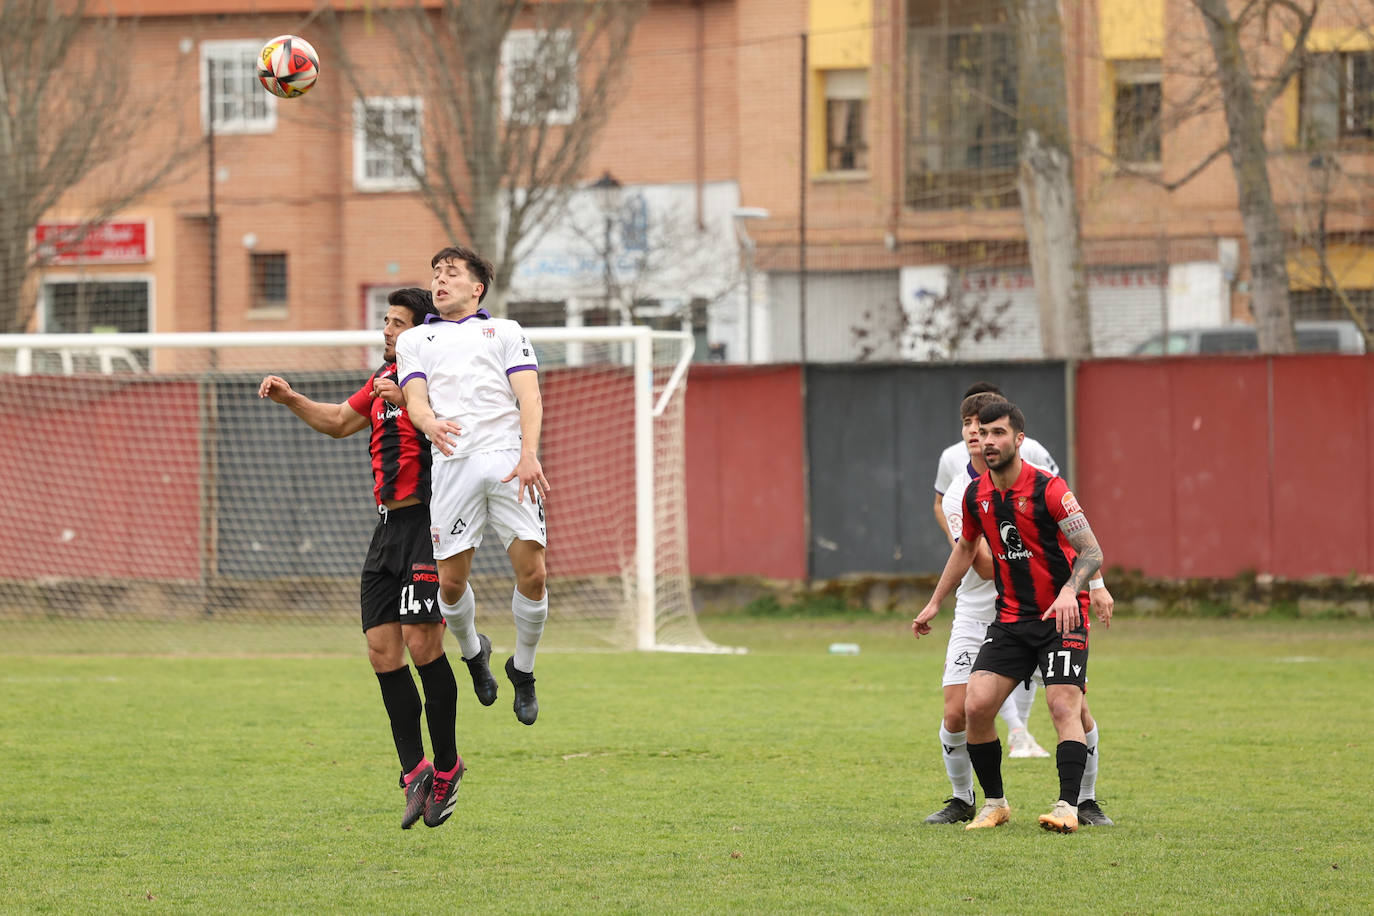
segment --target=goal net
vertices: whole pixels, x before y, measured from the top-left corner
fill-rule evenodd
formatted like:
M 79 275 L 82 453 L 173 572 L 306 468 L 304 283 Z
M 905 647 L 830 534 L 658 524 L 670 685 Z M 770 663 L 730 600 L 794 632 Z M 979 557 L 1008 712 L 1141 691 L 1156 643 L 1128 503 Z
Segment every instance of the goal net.
M 359 574 L 376 519 L 366 432 L 338 441 L 312 430 L 285 407 L 256 396 L 263 375 L 277 374 L 314 401 L 339 404 L 357 390 L 381 362 L 380 331 L 0 336 L 0 492 L 0 642 L 9 652 L 176 651 L 310 652 L 360 645 Z M 643 328 L 529 329 L 540 358 L 544 417 L 540 457 L 552 488 L 546 504 L 550 611 L 544 647 L 711 650 L 692 611 L 686 552 L 684 394 L 691 335 Z M 511 568 L 498 537 L 488 534 L 476 552 L 472 577 L 480 626 L 499 645 L 513 645 Z

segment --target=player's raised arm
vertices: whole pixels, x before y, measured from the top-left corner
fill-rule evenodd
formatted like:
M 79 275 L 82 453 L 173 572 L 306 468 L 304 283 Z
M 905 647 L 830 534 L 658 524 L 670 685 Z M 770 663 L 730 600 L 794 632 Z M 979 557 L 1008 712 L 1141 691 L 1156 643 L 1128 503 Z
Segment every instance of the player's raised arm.
M 356 433 L 369 425 L 367 417 L 354 410 L 348 402 L 329 404 L 314 401 L 295 391 L 285 379 L 270 374 L 261 381 L 257 396 L 285 405 L 313 429 L 334 438 L 342 438 Z

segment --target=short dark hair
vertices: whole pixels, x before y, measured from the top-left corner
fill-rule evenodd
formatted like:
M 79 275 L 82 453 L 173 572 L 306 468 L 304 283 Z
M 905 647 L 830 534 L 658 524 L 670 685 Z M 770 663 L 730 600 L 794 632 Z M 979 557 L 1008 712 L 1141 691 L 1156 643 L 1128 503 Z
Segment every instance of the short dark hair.
M 478 300 L 479 304 L 490 289 L 494 272 L 493 265 L 474 251 L 462 246 L 454 245 L 443 248 L 432 257 L 431 268 L 437 267 L 444 260 L 454 260 L 463 262 L 470 276 L 482 284 L 483 288 Z
M 978 381 L 970 385 L 962 397 L 967 398 L 975 394 L 982 393 L 990 393 L 998 395 L 1002 395 L 1000 388 L 996 385 L 987 381 Z
M 428 290 L 412 287 L 397 289 L 388 294 L 387 301 L 389 305 L 407 308 L 411 312 L 414 326 L 423 324 L 427 315 L 437 314 L 433 304 L 432 293 Z
M 983 406 L 978 415 L 979 424 L 987 424 L 1006 416 L 1014 433 L 1023 433 L 1025 426 L 1025 419 L 1021 410 L 1016 406 L 1005 400 L 999 400 Z
M 984 407 L 992 403 L 1005 402 L 1005 398 L 997 393 L 985 391 L 966 396 L 961 403 L 961 411 L 960 415 L 961 421 L 970 417 L 978 417 Z

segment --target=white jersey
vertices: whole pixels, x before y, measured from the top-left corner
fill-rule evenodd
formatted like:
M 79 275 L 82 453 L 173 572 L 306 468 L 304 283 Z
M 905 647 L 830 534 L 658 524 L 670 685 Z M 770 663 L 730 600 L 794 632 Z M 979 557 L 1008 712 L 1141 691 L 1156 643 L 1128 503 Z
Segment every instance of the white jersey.
M 462 428 L 451 455 L 445 456 L 436 447 L 432 452 L 434 461 L 446 461 L 491 451 L 521 448 L 519 406 L 508 378 L 514 372 L 539 368 L 534 350 L 516 321 L 491 317 L 484 309 L 455 322 L 430 315 L 425 323 L 400 333 L 396 341 L 397 374 L 402 388 L 408 380 L 418 377 L 426 379 L 431 408 L 437 418 L 454 421 Z
M 984 579 L 971 567 L 961 581 L 956 592 L 954 615 L 956 621 L 963 619 L 972 620 L 986 625 L 992 622 L 996 615 L 995 605 L 997 596 L 995 581 L 991 579 Z M 949 488 L 943 495 L 942 508 L 955 540 L 959 539 L 963 526 L 963 499 L 966 487 L 975 479 L 967 461 L 949 483 Z
M 967 468 L 969 457 L 967 443 L 962 440 L 945 449 L 939 459 L 934 487 L 937 494 L 944 495 L 948 493 L 953 481 L 959 473 Z M 1025 437 L 1019 451 L 1022 459 L 1029 462 L 1053 475 L 1059 475 L 1059 467 L 1045 447 L 1032 437 Z

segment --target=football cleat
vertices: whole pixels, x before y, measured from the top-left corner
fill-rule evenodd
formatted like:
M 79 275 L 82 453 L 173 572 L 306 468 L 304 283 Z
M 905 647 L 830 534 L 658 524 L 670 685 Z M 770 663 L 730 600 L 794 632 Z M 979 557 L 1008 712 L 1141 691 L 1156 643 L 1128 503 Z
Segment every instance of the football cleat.
M 965 826 L 966 830 L 996 827 L 1006 824 L 1009 820 L 1010 810 L 1009 805 L 1005 804 L 999 805 L 986 802 L 970 823 Z
M 532 725 L 536 720 L 539 711 L 535 688 L 535 679 L 532 673 L 523 672 L 515 668 L 513 657 L 505 663 L 505 672 L 515 689 L 515 697 L 513 706 L 517 719 L 525 725 Z
M 942 809 L 925 818 L 924 823 L 931 824 L 952 824 L 972 820 L 975 811 L 974 806 L 956 797 L 952 797 L 946 800 L 946 806 Z
M 435 771 L 431 763 L 425 760 L 404 777 L 406 805 L 401 824 L 402 829 L 409 829 L 423 816 L 434 780 Z
M 1010 758 L 1047 758 L 1051 755 L 1042 747 L 1026 729 L 1018 728 L 1009 732 Z
M 480 648 L 478 654 L 471 658 L 463 659 L 469 670 L 475 694 L 483 706 L 491 706 L 497 698 L 498 685 L 489 668 L 489 660 L 492 653 L 492 645 L 487 635 L 478 633 Z
M 1095 799 L 1089 799 L 1080 802 L 1077 808 L 1077 816 L 1080 826 L 1114 826 L 1114 821 L 1104 813 Z
M 446 772 L 435 771 L 433 775 L 432 788 L 424 807 L 424 821 L 427 827 L 438 827 L 450 817 L 456 804 L 456 796 L 460 782 L 466 770 L 461 756 L 454 768 Z
M 1040 816 L 1038 820 L 1041 827 L 1045 830 L 1068 834 L 1074 832 L 1078 829 L 1079 823 L 1075 807 L 1060 799 L 1049 813 Z

